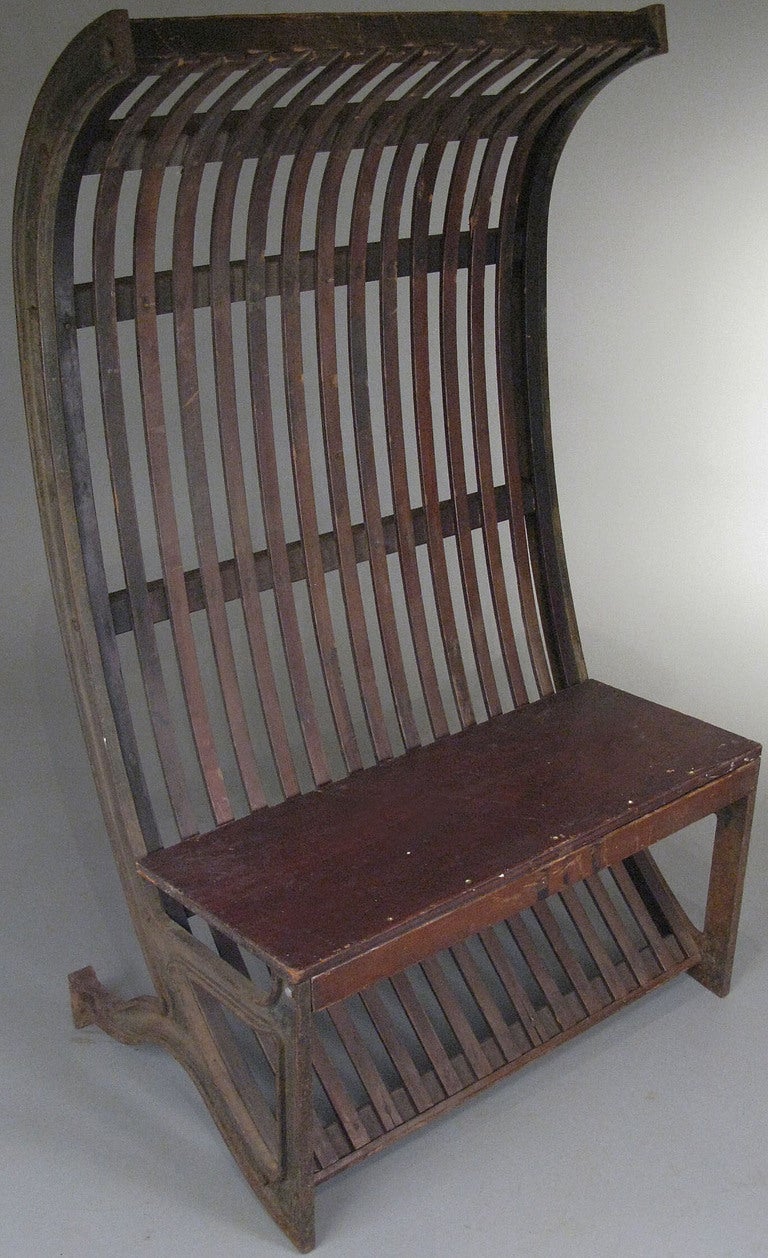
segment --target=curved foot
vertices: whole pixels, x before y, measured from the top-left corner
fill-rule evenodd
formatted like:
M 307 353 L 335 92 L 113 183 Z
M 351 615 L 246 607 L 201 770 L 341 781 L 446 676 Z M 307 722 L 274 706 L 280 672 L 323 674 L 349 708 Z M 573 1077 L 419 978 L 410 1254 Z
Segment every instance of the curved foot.
M 103 986 L 92 967 L 88 966 L 69 975 L 68 979 L 74 1025 L 79 1029 L 95 1025 L 123 1044 L 135 1045 L 149 1041 L 167 1041 L 171 1025 L 162 1002 L 156 997 L 143 996 L 127 1000 L 119 1000 Z
M 274 1033 L 282 1040 L 284 1059 L 278 1073 L 279 1149 L 264 1134 L 264 1102 L 253 1086 L 217 1000 L 199 986 L 177 986 L 179 1001 L 174 1018 L 160 998 L 143 996 L 122 1001 L 105 988 L 90 965 L 68 976 L 74 1024 L 78 1029 L 94 1025 L 125 1045 L 152 1043 L 168 1050 L 190 1074 L 238 1165 L 269 1213 L 299 1251 L 306 1254 L 314 1247 L 314 1182 L 306 1135 L 311 1129 L 310 1011 L 306 992 L 282 1011 L 282 1017 L 274 1022 Z M 257 1002 L 253 1012 L 263 1015 L 263 1002 Z M 269 1112 L 267 1126 L 276 1125 Z

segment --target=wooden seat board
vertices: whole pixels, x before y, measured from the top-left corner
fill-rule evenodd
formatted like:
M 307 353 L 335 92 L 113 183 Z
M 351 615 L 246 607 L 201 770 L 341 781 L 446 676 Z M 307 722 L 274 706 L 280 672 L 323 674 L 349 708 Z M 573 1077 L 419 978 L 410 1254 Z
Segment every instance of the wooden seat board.
M 572 850 L 667 804 L 757 758 L 758 744 L 592 680 L 451 737 L 236 821 L 141 860 L 140 871 L 157 886 L 267 960 L 294 975 L 314 974 L 375 945 L 430 915 L 444 914 L 470 897 L 495 889 L 498 879 L 519 877 L 524 868 L 553 861 Z

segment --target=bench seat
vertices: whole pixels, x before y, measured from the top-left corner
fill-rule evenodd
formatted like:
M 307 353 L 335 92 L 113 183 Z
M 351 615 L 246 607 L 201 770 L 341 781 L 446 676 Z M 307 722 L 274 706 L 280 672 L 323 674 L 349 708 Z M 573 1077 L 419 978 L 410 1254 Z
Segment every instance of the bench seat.
M 591 680 L 462 732 L 244 818 L 144 858 L 138 867 L 155 885 L 294 982 L 312 977 L 316 1008 L 347 996 L 367 984 L 502 918 L 726 805 L 740 793 L 737 770 L 759 758 L 759 745 L 699 720 Z

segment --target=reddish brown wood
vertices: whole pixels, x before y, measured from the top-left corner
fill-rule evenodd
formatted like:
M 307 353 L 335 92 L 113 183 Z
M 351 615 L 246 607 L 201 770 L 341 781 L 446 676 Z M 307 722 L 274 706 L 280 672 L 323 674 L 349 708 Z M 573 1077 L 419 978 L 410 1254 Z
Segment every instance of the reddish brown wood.
M 221 689 L 238 765 L 250 807 L 255 808 L 266 802 L 253 747 L 236 667 L 215 534 L 210 481 L 206 459 L 204 426 L 200 400 L 200 380 L 196 351 L 193 265 L 196 221 L 201 185 L 211 144 L 221 124 L 250 85 L 258 82 L 263 72 L 263 59 L 259 59 L 247 76 L 236 81 L 211 109 L 186 151 L 177 196 L 174 221 L 172 283 L 176 360 L 179 388 L 179 410 L 183 435 L 188 487 L 203 592 Z M 191 612 L 188 583 L 184 580 L 187 615 Z M 261 673 L 269 694 L 271 681 Z M 260 625 L 259 641 L 263 640 L 263 629 Z M 221 69 L 217 74 L 222 78 L 227 71 Z
M 189 800 L 188 779 L 170 713 L 170 707 L 148 600 L 146 568 L 143 556 L 127 436 L 124 393 L 121 376 L 115 293 L 115 251 L 123 156 L 145 119 L 183 80 L 183 74 L 177 69 L 158 79 L 120 129 L 108 153 L 99 184 L 94 220 L 93 268 L 97 350 L 99 362 L 99 382 L 121 554 L 143 684 L 148 696 L 152 727 L 169 796 L 181 837 L 196 833 L 199 828 Z
M 340 55 L 302 87 L 283 110 L 282 122 L 261 155 L 251 190 L 247 226 L 246 267 L 246 303 L 252 404 L 265 532 L 274 583 L 275 595 L 291 685 L 314 778 L 319 783 L 329 779 L 330 771 L 311 688 L 286 550 L 286 531 L 281 503 L 269 370 L 268 323 L 265 299 L 265 256 L 269 205 L 283 137 L 292 133 L 306 106 L 335 81 L 344 63 Z M 349 712 L 336 667 L 326 643 L 324 658 L 326 681 L 331 677 L 334 714 L 349 770 L 361 766 Z M 328 632 L 327 608 L 321 606 L 324 630 Z M 319 594 L 319 577 L 315 574 L 314 587 Z
M 432 1106 L 433 1102 L 413 1059 L 400 1037 L 400 1033 L 389 1013 L 379 991 L 374 987 L 362 993 L 362 998 L 368 1013 L 384 1046 L 401 1077 L 411 1099 L 418 1112 L 424 1112 Z
M 442 1087 L 447 1095 L 453 1095 L 461 1090 L 462 1084 L 437 1032 L 429 1019 L 410 982 L 405 974 L 392 976 L 392 985 L 409 1020 L 433 1067 Z
M 665 808 L 757 759 L 758 746 L 702 722 L 590 681 L 367 772 L 258 813 L 177 848 L 151 854 L 142 864 L 143 872 L 166 891 L 284 969 L 299 976 L 328 969 L 416 926 L 426 915 L 435 918 L 498 890 L 498 882 L 514 887 L 524 872 L 547 868 L 626 825 Z M 650 944 L 663 949 L 651 924 L 645 925 Z
M 170 620 L 193 737 L 213 815 L 218 824 L 234 817 L 217 751 L 188 609 L 167 439 L 157 320 L 154 304 L 154 285 L 157 215 L 165 169 L 184 121 L 215 87 L 224 75 L 221 67 L 198 79 L 169 113 L 154 143 L 147 153 L 138 192 L 134 231 L 134 263 L 137 295 L 136 338 L 148 467 L 162 568 L 169 601 Z

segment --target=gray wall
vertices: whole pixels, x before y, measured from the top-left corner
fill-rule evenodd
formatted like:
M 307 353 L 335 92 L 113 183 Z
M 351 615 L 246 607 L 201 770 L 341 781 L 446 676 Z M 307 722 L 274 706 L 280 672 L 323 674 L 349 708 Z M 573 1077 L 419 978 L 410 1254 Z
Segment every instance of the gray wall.
M 768 737 L 768 436 L 768 75 L 768 6 L 764 0 L 668 0 L 670 54 L 623 75 L 592 104 L 569 143 L 556 180 L 551 229 L 550 323 L 553 409 L 564 531 L 587 660 L 592 675 L 765 741 Z M 59 646 L 36 515 L 18 378 L 11 293 L 10 228 L 13 176 L 25 123 L 45 73 L 66 42 L 105 6 L 96 0 L 0 0 L 0 138 L 4 177 L 0 191 L 0 367 L 4 438 L 0 479 L 1 701 L 0 708 L 0 883 L 3 960 L 10 968 L 6 1007 L 16 1031 L 8 1055 L 20 1066 L 18 1099 L 33 1095 L 39 1071 L 51 1072 L 51 1058 L 34 1046 L 36 1032 L 66 1037 L 64 974 L 94 960 L 105 978 L 131 988 L 141 981 L 141 964 L 119 901 Z M 233 0 L 133 0 L 132 16 L 231 11 Z M 31 1223 L 19 1217 L 8 1253 L 21 1254 Z M 765 787 L 755 829 L 760 849 L 767 819 Z M 72 1132 L 52 1147 L 65 1160 Z M 72 1253 L 118 1253 L 97 1244 Z M 70 1253 L 39 1243 L 36 1254 Z M 766 863 L 758 853 L 752 876 L 758 878 Z M 383 8 L 382 1 L 339 7 Z M 566 1249 L 531 1249 L 525 1252 L 561 1254 Z M 33 1131 L 24 1152 L 36 1147 Z

